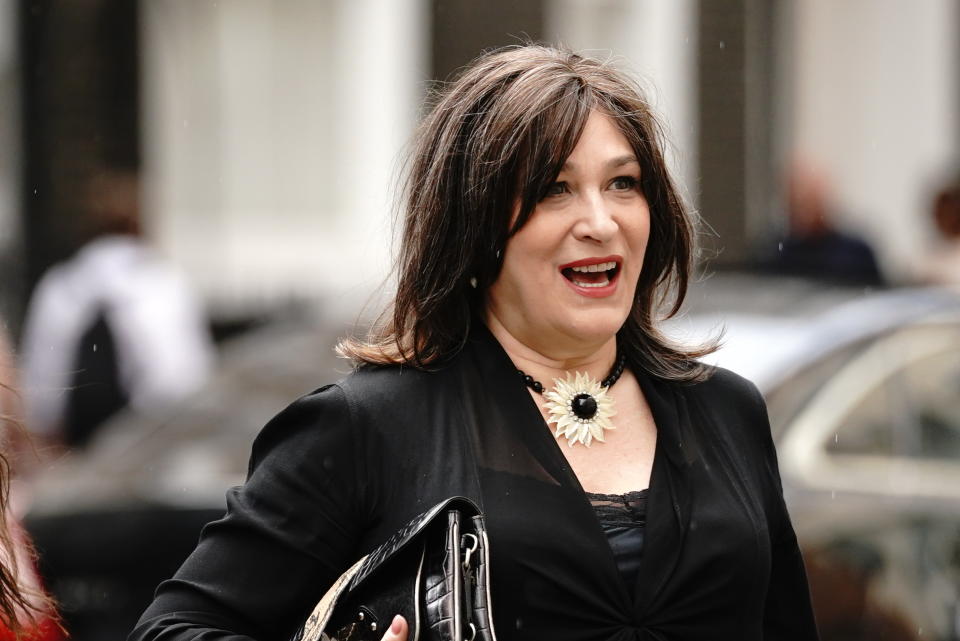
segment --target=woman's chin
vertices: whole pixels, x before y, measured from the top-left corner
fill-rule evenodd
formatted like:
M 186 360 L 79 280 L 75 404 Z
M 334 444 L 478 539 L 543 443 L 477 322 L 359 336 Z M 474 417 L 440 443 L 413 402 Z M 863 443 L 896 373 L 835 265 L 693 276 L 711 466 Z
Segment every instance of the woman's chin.
M 626 316 L 618 311 L 605 313 L 597 310 L 588 313 L 580 314 L 562 324 L 564 334 L 569 337 L 586 345 L 595 345 L 604 343 L 614 338 L 626 320 Z

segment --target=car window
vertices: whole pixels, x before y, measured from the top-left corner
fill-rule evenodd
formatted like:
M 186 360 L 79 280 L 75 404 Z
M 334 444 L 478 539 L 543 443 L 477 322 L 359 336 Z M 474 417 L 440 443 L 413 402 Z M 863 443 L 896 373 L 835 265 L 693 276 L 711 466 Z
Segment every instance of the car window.
M 833 454 L 876 455 L 928 459 L 944 459 L 960 461 L 960 334 L 943 328 L 926 327 L 910 329 L 885 339 L 898 347 L 886 351 L 887 364 L 891 370 L 881 381 L 862 393 L 861 398 L 838 423 L 838 427 L 826 444 L 827 451 Z
M 861 341 L 833 351 L 793 375 L 784 383 L 769 391 L 765 395 L 767 403 L 772 432 L 775 438 L 779 438 L 789 423 L 829 378 L 830 374 L 837 371 L 863 349 L 867 341 Z

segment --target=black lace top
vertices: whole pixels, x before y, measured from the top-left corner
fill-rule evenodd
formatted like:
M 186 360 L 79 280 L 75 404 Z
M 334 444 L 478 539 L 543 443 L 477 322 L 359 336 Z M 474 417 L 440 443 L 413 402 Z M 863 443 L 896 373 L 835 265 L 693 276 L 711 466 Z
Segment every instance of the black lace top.
M 636 582 L 640 559 L 643 547 L 646 518 L 646 509 L 648 489 L 621 494 L 612 494 L 586 493 L 603 530 L 609 542 L 619 571 L 626 585 L 631 588 Z

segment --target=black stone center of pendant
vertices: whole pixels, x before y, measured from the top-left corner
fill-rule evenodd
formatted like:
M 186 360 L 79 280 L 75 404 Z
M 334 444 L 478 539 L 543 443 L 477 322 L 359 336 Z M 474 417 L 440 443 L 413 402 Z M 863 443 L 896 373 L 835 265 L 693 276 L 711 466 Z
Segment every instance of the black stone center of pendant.
M 580 393 L 573 398 L 571 407 L 573 412 L 578 418 L 585 419 L 590 419 L 596 414 L 597 408 L 597 403 L 592 395 L 585 393 Z

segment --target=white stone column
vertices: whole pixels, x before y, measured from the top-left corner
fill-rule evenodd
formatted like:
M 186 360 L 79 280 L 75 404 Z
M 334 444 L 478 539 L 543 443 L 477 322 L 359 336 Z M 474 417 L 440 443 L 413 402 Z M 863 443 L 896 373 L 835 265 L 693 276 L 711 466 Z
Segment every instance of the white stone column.
M 338 272 L 341 276 L 350 273 L 369 291 L 379 288 L 392 262 L 396 190 L 407 148 L 423 102 L 426 82 L 429 78 L 429 3 L 424 0 L 337 0 L 333 72 L 336 89 L 331 95 L 334 124 L 336 172 L 340 186 L 340 230 L 347 243 L 343 266 Z
M 145 187 L 150 228 L 158 242 L 196 278 L 209 300 L 219 307 L 263 308 L 295 297 L 323 298 L 332 306 L 357 307 L 381 281 L 387 265 L 389 184 L 395 162 L 414 125 L 426 66 L 425 0 L 356 0 L 214 1 L 150 0 L 144 6 L 144 67 Z

